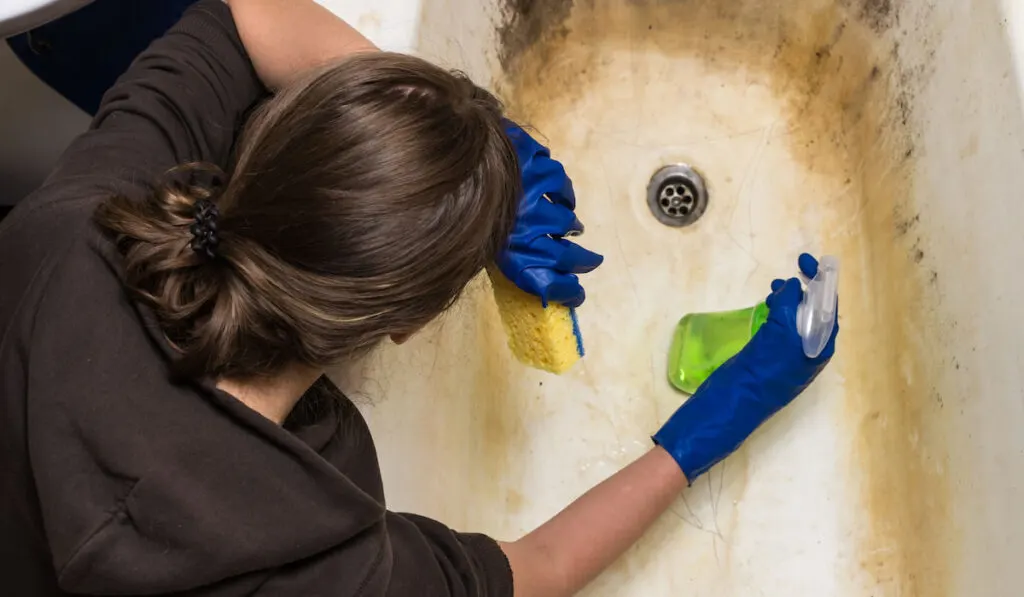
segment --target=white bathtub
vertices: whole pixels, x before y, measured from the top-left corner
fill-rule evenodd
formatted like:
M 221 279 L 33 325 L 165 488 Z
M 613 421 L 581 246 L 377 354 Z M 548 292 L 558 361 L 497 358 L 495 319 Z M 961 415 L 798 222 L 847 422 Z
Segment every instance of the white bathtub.
M 666 381 L 666 351 L 673 325 L 684 313 L 746 306 L 762 299 L 772 278 L 792 274 L 799 251 L 834 252 L 843 259 L 842 330 L 836 361 L 801 399 L 762 428 L 740 451 L 697 482 L 638 546 L 586 591 L 590 595 L 985 596 L 1024 595 L 1024 385 L 1018 256 L 1024 254 L 1024 102 L 1024 6 L 1015 0 L 660 0 L 480 3 L 476 0 L 324 1 L 388 50 L 412 51 L 462 70 L 502 92 L 514 116 L 535 126 L 575 178 L 587 246 L 607 255 L 607 264 L 586 279 L 589 300 L 579 312 L 589 355 L 563 378 L 527 370 L 512 360 L 483 281 L 444 320 L 403 346 L 384 349 L 365 366 L 336 375 L 362 405 L 378 442 L 391 507 L 431 515 L 459 528 L 514 540 L 649 447 L 648 437 L 683 399 Z M 705 173 L 711 192 L 710 208 L 696 226 L 682 230 L 663 227 L 647 212 L 643 189 L 657 166 L 686 161 Z M 516 13 L 518 4 L 549 13 L 539 19 Z

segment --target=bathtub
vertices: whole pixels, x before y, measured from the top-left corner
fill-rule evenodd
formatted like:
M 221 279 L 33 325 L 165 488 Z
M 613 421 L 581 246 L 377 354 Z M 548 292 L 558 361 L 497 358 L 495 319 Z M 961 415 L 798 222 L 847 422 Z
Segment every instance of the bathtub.
M 410 51 L 466 72 L 504 97 L 512 116 L 533 127 L 574 176 L 586 245 L 608 257 L 604 266 L 586 278 L 589 299 L 579 314 L 589 355 L 561 378 L 527 369 L 511 359 L 485 279 L 474 284 L 453 311 L 404 346 L 388 346 L 367 360 L 334 374 L 365 412 L 378 443 L 390 508 L 433 516 L 454 527 L 514 540 L 650 447 L 649 436 L 684 399 L 666 381 L 666 354 L 674 324 L 684 313 L 750 306 L 765 297 L 771 278 L 793 275 L 798 252 L 831 253 L 842 258 L 842 330 L 834 363 L 800 399 L 761 428 L 738 452 L 695 482 L 639 544 L 585 591 L 585 595 L 984 596 L 1017 596 L 1024 592 L 1024 515 L 1024 367 L 1018 299 L 1024 292 L 1014 256 L 1024 255 L 1024 204 L 1019 199 L 1024 182 L 1024 7 L 1014 0 L 617 0 L 494 0 L 330 1 L 326 3 L 386 49 Z M 690 228 L 668 228 L 653 218 L 644 199 L 648 179 L 662 164 L 687 162 L 704 175 L 710 191 L 708 212 Z

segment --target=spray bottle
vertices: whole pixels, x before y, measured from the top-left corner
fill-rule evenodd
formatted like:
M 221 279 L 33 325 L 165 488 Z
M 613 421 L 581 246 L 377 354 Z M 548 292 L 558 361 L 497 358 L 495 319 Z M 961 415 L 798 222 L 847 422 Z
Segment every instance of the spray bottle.
M 684 316 L 676 327 L 669 353 L 669 381 L 679 390 L 691 394 L 720 366 L 737 354 L 767 320 L 769 312 L 767 305 L 763 302 L 749 308 L 725 312 L 695 313 Z M 825 256 L 820 259 L 817 275 L 808 283 L 796 315 L 797 330 L 801 337 L 804 354 L 814 359 L 824 350 L 834 327 L 837 309 L 839 262 L 835 256 Z

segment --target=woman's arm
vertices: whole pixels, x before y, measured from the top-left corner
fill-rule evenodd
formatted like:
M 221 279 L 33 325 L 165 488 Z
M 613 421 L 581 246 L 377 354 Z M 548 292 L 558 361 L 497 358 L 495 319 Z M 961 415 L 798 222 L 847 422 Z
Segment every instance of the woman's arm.
M 377 50 L 376 46 L 344 21 L 312 0 L 225 0 L 231 9 L 242 41 L 263 83 L 272 90 L 280 88 L 310 69 L 352 53 Z
M 559 597 L 573 594 L 581 589 L 629 548 L 656 520 L 687 485 L 687 479 L 674 459 L 662 448 L 656 447 L 627 467 L 589 491 L 552 519 L 518 541 L 501 545 L 512 566 L 516 595 L 527 597 Z
M 834 353 L 837 324 L 824 351 L 814 359 L 805 356 L 796 326 L 796 312 L 803 295 L 799 279 L 774 280 L 768 302 L 769 319 L 738 354 L 719 368 L 676 412 L 654 436 L 656 448 L 573 503 L 568 508 L 522 540 L 503 546 L 512 567 L 516 594 L 528 597 L 561 597 L 573 594 L 596 576 L 640 537 L 686 485 L 737 449 L 756 428 L 800 394 L 824 368 Z M 799 267 L 809 279 L 817 274 L 818 262 L 806 253 L 799 258 Z

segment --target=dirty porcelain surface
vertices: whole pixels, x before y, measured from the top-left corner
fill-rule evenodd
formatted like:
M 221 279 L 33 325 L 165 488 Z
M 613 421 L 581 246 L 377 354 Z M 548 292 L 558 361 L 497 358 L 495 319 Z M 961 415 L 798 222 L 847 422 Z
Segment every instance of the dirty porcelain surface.
M 508 103 L 512 117 L 532 127 L 574 176 L 586 246 L 606 255 L 606 264 L 585 279 L 589 301 L 578 311 L 588 356 L 562 378 L 526 369 L 511 359 L 486 282 L 476 283 L 452 312 L 402 347 L 387 346 L 361 365 L 334 374 L 366 412 L 378 444 L 391 507 L 432 515 L 458 528 L 515 539 L 651 447 L 648 438 L 684 398 L 667 383 L 667 352 L 675 324 L 686 313 L 743 308 L 765 299 L 772 278 L 795 275 L 800 251 L 841 257 L 841 332 L 836 359 L 809 391 L 755 434 L 738 452 L 696 482 L 634 549 L 583 593 L 597 596 L 710 595 L 892 596 L 1017 595 L 1024 573 L 1012 556 L 1024 550 L 1024 525 L 1015 507 L 1024 497 L 1024 412 L 1014 397 L 1021 396 L 1019 333 L 1004 324 L 1019 318 L 1009 299 L 1024 292 L 1019 277 L 1000 275 L 986 255 L 1024 250 L 1015 222 L 1024 221 L 1020 202 L 1005 202 L 1024 182 L 1024 121 L 1000 3 L 852 0 L 737 0 L 476 2 L 423 0 L 415 41 L 386 47 L 416 51 L 490 82 Z M 651 214 L 647 184 L 659 167 L 687 163 L 702 174 L 710 198 L 701 219 L 685 227 L 666 227 Z M 373 37 L 387 38 L 409 23 L 408 10 L 393 19 L 383 7 L 339 2 L 338 10 Z

